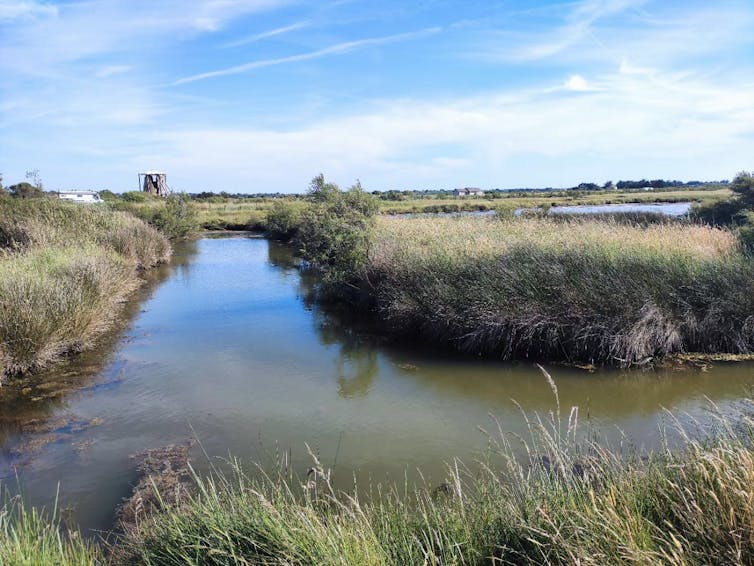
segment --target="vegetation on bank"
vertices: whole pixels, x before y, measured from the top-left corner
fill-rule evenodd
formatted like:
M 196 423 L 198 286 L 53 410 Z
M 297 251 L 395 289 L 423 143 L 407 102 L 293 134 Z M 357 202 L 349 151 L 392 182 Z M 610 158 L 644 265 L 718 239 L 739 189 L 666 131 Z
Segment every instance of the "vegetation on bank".
M 681 430 L 681 448 L 642 456 L 628 449 L 611 451 L 579 432 L 578 409 L 562 416 L 558 407 L 548 418 L 525 415 L 531 436 L 523 438 L 500 431 L 490 437 L 491 452 L 473 472 L 455 460 L 448 468 L 447 480 L 439 485 L 354 487 L 348 492 L 338 491 L 330 482 L 331 473 L 316 461 L 305 478 L 297 478 L 288 469 L 244 471 L 237 461 L 233 472 L 195 479 L 197 489 L 177 506 L 145 519 L 118 540 L 109 559 L 116 564 L 176 565 L 245 564 L 351 564 L 355 565 L 498 564 L 750 564 L 754 559 L 754 422 L 746 416 L 728 420 L 720 415 L 713 427 L 719 432 L 713 439 L 693 440 Z
M 0 197 L 0 377 L 41 369 L 68 352 L 86 349 L 115 320 L 120 304 L 140 283 L 139 272 L 167 260 L 171 252 L 170 243 L 160 232 L 129 214 L 95 206 L 84 206 L 55 199 L 38 198 L 21 199 Z
M 94 544 L 82 538 L 76 530 L 67 532 L 62 527 L 57 510 L 47 513 L 27 506 L 20 497 L 6 498 L 0 509 L 0 564 L 7 566 L 39 566 L 44 565 L 67 566 L 88 566 L 103 563 L 101 549 Z
M 316 460 L 304 478 L 294 475 L 288 467 L 245 469 L 237 460 L 230 472 L 194 478 L 194 489 L 180 501 L 128 527 L 109 548 L 85 543 L 75 530 L 60 535 L 59 524 L 15 501 L 0 510 L 0 564 L 218 565 L 237 564 L 439 565 L 460 564 L 667 564 L 672 565 L 751 564 L 754 559 L 754 426 L 752 400 L 742 401 L 739 413 L 727 416 L 711 411 L 713 435 L 695 439 L 669 414 L 670 427 L 659 431 L 662 438 L 679 437 L 675 447 L 648 454 L 636 453 L 629 442 L 611 449 L 596 440 L 594 431 L 580 423 L 577 407 L 561 415 L 556 384 L 546 375 L 556 398 L 555 410 L 547 417 L 523 414 L 530 434 L 524 437 L 499 430 L 490 434 L 489 451 L 472 469 L 455 460 L 448 466 L 446 480 L 438 485 L 355 485 L 346 492 L 333 487 L 331 473 Z
M 739 233 L 744 244 L 750 249 L 754 249 L 754 172 L 740 171 L 729 184 L 733 197 L 722 201 L 710 202 L 695 207 L 693 211 L 693 217 L 699 220 L 713 225 L 734 227 Z
M 742 252 L 737 238 L 728 231 L 710 227 L 669 223 L 634 226 L 608 220 L 528 218 L 503 220 L 488 218 L 435 218 L 379 219 L 368 261 L 361 272 L 362 288 L 373 297 L 377 315 L 396 331 L 415 333 L 430 341 L 447 344 L 460 350 L 506 358 L 581 361 L 614 365 L 641 365 L 676 352 L 709 352 L 748 353 L 754 349 L 754 263 Z

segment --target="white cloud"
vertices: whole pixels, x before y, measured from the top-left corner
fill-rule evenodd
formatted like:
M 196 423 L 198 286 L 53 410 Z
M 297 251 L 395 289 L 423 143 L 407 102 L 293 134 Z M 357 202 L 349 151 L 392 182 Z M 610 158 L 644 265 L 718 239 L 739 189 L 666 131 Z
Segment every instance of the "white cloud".
M 585 92 L 593 89 L 592 88 L 584 77 L 580 75 L 576 74 L 577 75 L 572 75 L 566 80 L 563 87 L 567 90 L 579 92 Z
M 224 128 L 176 130 L 157 134 L 158 141 L 170 150 L 158 156 L 148 156 L 179 176 L 175 186 L 198 188 L 196 181 L 211 166 L 215 183 L 230 190 L 301 190 L 309 177 L 322 170 L 344 185 L 359 177 L 368 187 L 380 188 L 471 183 L 494 186 L 564 184 L 592 178 L 648 175 L 682 177 L 729 175 L 754 151 L 754 84 L 734 92 L 725 87 L 671 75 L 654 77 L 650 82 L 643 76 L 616 73 L 598 78 L 599 90 L 585 90 L 580 97 L 567 96 L 560 89 L 520 90 L 438 103 L 411 101 L 386 102 L 380 111 L 318 122 L 289 131 Z M 135 163 L 148 161 L 147 156 L 135 157 Z M 532 169 L 524 167 L 524 162 L 538 164 Z

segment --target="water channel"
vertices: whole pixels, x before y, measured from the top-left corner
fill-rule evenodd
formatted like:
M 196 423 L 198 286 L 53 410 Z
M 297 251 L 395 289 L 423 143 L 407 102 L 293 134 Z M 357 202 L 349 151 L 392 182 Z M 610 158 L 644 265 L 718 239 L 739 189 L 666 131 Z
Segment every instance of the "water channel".
M 138 473 L 131 454 L 196 437 L 200 444 L 193 448 L 194 465 L 201 471 L 231 454 L 247 461 L 274 458 L 274 454 L 290 451 L 294 464 L 304 471 L 310 462 L 305 442 L 326 466 L 334 466 L 337 481 L 403 481 L 404 476 L 415 478 L 419 467 L 431 481 L 443 481 L 444 463 L 455 457 L 471 463 L 483 454 L 489 440 L 478 427 L 494 428 L 489 415 L 495 415 L 505 430 L 524 432 L 524 422 L 513 398 L 527 411 L 546 413 L 554 408 L 553 394 L 534 363 L 510 363 L 438 354 L 405 342 L 396 344 L 321 310 L 307 299 L 308 288 L 287 248 L 259 237 L 205 238 L 177 247 L 172 263 L 155 274 L 136 299 L 127 306 L 125 328 L 105 339 L 100 349 L 83 355 L 41 379 L 58 392 L 44 395 L 45 387 L 29 391 L 0 393 L 0 482 L 21 487 L 32 503 L 51 506 L 59 490 L 59 505 L 67 508 L 84 530 L 111 528 L 115 507 L 128 495 Z M 670 409 L 685 422 L 709 422 L 709 399 L 728 414 L 739 410 L 742 397 L 754 382 L 754 366 L 747 364 L 718 364 L 708 370 L 606 371 L 590 372 L 548 364 L 559 389 L 563 407 L 579 406 L 581 416 L 614 440 L 624 434 L 641 450 L 660 446 L 659 429 Z

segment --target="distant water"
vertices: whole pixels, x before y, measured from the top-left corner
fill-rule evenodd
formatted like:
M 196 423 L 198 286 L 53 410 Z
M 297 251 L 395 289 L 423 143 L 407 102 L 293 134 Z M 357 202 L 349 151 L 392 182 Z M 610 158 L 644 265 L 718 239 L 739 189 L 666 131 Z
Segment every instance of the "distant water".
M 634 203 L 614 204 L 590 205 L 560 206 L 554 206 L 550 208 L 550 214 L 589 214 L 633 212 L 642 213 L 655 213 L 662 214 L 673 217 L 678 217 L 688 214 L 692 206 L 692 202 L 681 202 L 679 203 L 667 203 L 645 204 Z

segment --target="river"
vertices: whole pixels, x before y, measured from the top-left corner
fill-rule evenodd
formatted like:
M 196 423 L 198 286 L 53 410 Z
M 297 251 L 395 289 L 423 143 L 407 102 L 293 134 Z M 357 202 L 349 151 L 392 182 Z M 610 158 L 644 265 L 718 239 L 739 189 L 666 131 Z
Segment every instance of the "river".
M 200 443 L 192 449 L 195 466 L 201 471 L 231 454 L 245 460 L 271 460 L 289 450 L 296 466 L 304 472 L 310 461 L 305 442 L 326 466 L 334 466 L 337 481 L 348 486 L 354 475 L 362 481 L 400 481 L 417 477 L 418 467 L 434 482 L 443 480 L 444 463 L 455 457 L 471 463 L 482 455 L 489 439 L 478 428 L 495 428 L 489 416 L 494 414 L 504 429 L 524 433 L 524 422 L 513 398 L 527 411 L 546 413 L 555 407 L 551 389 L 533 363 L 515 364 L 438 354 L 408 343 L 394 344 L 323 311 L 307 299 L 307 283 L 297 269 L 288 249 L 265 239 L 239 236 L 203 239 L 177 247 L 172 263 L 159 271 L 127 309 L 125 329 L 108 336 L 98 352 L 86 353 L 43 378 L 68 390 L 47 398 L 38 391 L 0 395 L 0 478 L 7 485 L 21 488 L 32 503 L 51 506 L 59 490 L 59 502 L 86 531 L 111 528 L 115 507 L 127 496 L 138 475 L 131 454 L 196 437 Z M 624 434 L 641 450 L 660 446 L 659 428 L 670 408 L 685 422 L 708 422 L 709 398 L 725 413 L 736 412 L 746 388 L 754 385 L 754 366 L 747 364 L 719 364 L 709 370 L 604 371 L 592 372 L 547 365 L 556 381 L 564 411 L 579 405 L 581 417 L 615 441 Z

